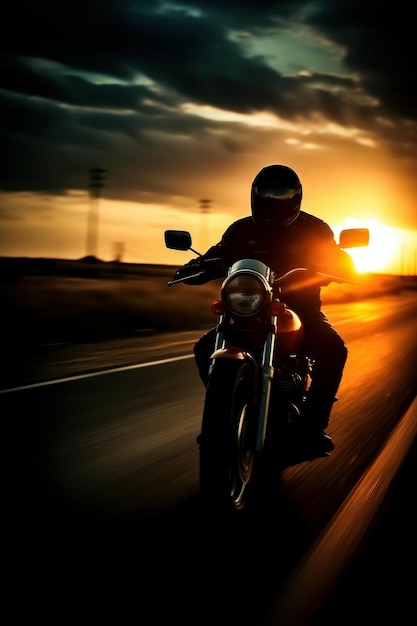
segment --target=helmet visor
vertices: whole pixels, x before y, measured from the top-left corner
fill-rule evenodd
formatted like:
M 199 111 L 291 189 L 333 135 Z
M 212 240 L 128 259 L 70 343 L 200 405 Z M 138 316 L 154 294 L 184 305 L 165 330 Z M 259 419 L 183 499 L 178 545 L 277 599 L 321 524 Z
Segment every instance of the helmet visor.
M 289 200 L 300 194 L 300 190 L 287 187 L 280 187 L 269 185 L 254 185 L 253 190 L 254 194 L 259 197 L 275 199 L 280 200 Z

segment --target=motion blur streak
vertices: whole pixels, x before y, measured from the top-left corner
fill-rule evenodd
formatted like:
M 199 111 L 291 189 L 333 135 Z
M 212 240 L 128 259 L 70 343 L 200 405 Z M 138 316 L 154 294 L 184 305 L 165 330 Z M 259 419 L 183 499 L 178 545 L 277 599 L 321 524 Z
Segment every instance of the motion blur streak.
M 399 423 L 379 456 L 360 481 L 301 563 L 279 595 L 277 601 L 268 621 L 269 626 L 276 624 L 283 626 L 306 626 L 311 623 L 311 618 L 324 603 L 336 586 L 341 575 L 356 554 L 360 543 L 366 534 L 372 520 L 379 510 L 394 478 L 408 452 L 417 433 L 417 399 L 416 397 L 407 412 Z
M 182 356 L 174 357 L 161 360 L 129 365 L 92 372 L 63 378 L 36 383 L 23 386 L 0 390 L 0 395 L 13 392 L 42 387 L 50 385 L 63 383 L 71 381 L 105 375 L 111 373 L 126 371 L 158 365 L 182 360 L 191 358 L 195 355 L 184 355 Z

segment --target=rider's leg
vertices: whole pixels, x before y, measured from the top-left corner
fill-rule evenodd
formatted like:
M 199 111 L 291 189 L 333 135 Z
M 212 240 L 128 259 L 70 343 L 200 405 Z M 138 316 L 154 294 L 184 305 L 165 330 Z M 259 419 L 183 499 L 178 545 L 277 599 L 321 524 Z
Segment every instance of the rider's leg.
M 323 446 L 329 448 L 325 451 L 330 451 L 334 447 L 330 438 L 325 432 L 330 420 L 330 416 L 343 373 L 348 353 L 347 349 L 342 338 L 323 315 L 320 319 L 316 318 L 312 323 L 306 321 L 306 348 L 314 359 L 312 375 L 312 381 L 303 413 L 303 423 L 304 429 L 308 436 L 322 442 Z
M 210 364 L 210 357 L 214 350 L 214 346 L 216 330 L 215 327 L 200 337 L 194 346 L 194 350 L 195 360 L 199 371 L 200 377 L 204 385 L 207 387 L 208 381 L 208 372 Z

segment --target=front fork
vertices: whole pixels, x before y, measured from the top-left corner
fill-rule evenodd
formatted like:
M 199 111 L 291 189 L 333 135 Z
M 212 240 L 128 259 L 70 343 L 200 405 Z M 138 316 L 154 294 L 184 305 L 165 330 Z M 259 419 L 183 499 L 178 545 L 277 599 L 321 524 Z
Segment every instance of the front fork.
M 277 316 L 272 316 L 271 321 L 271 328 L 266 337 L 263 348 L 260 366 L 261 370 L 260 380 L 261 380 L 257 427 L 256 446 L 256 452 L 263 450 L 267 427 L 267 423 L 274 370 L 273 362 L 274 362 L 275 347 L 277 328 Z M 214 349 L 209 370 L 209 377 L 214 364 L 217 359 L 241 359 L 248 358 L 248 353 L 243 350 L 233 346 L 226 346 L 225 341 L 224 334 L 221 328 L 224 316 L 221 316 L 218 324 Z M 254 390 L 257 385 L 257 376 L 254 377 Z
M 261 366 L 261 392 L 260 399 L 256 445 L 256 451 L 258 452 L 262 450 L 264 446 L 269 410 L 271 390 L 274 373 L 274 368 L 273 364 L 275 352 L 275 348 L 277 325 L 277 316 L 273 316 L 271 321 L 272 327 L 265 341 L 262 355 Z

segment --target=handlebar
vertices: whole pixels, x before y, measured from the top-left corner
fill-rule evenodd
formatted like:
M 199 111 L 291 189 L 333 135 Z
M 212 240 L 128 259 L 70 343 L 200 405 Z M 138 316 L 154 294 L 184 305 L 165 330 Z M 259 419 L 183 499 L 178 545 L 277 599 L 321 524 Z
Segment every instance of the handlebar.
M 198 279 L 204 276 L 207 276 L 210 266 L 212 265 L 212 269 L 216 268 L 218 271 L 218 263 L 219 259 L 210 259 L 203 262 L 202 269 L 195 273 L 186 275 L 173 280 L 168 281 L 167 285 L 170 287 L 176 284 L 189 280 Z M 281 275 L 274 278 L 274 284 L 280 284 L 295 274 L 312 271 L 304 267 L 297 267 L 290 270 Z M 317 275 L 327 279 L 331 282 L 345 283 L 352 284 L 356 284 L 356 281 L 345 278 L 340 276 L 328 274 L 323 272 L 313 272 Z M 220 278 L 222 274 L 218 273 L 211 278 Z
M 352 284 L 356 284 L 356 281 L 345 278 L 340 276 L 328 274 L 329 273 L 319 272 L 314 272 L 317 276 L 321 276 L 328 279 L 330 281 L 335 282 Z M 297 273 L 311 271 L 307 269 L 309 268 L 300 267 L 290 270 L 274 279 L 274 283 L 281 283 L 291 276 Z
M 170 287 L 178 283 L 184 282 L 186 280 L 198 278 L 204 275 L 206 273 L 203 271 L 201 271 L 195 274 L 181 277 L 175 280 L 171 280 L 166 283 Z

